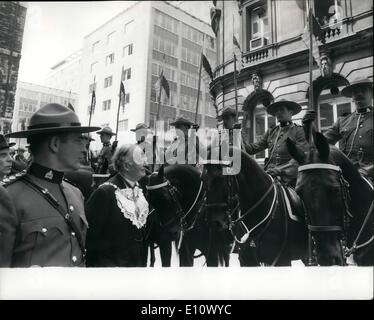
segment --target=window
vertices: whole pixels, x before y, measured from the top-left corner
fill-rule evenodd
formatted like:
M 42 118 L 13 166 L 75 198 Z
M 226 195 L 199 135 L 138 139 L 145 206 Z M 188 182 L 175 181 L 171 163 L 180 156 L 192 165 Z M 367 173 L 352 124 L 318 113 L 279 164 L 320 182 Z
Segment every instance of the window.
M 124 56 L 128 55 L 126 56 L 132 55 L 133 51 L 133 44 L 130 44 L 126 46 L 123 49 L 123 56 Z
M 207 37 L 208 48 L 212 49 L 213 51 L 215 48 L 215 40 L 214 38 L 207 35 L 206 37 Z
M 178 20 L 175 19 L 170 16 L 166 15 L 163 13 L 157 10 L 156 11 L 155 20 L 155 24 L 174 33 L 178 34 L 179 24 Z
M 130 94 L 129 93 L 125 93 L 125 104 L 129 104 L 130 102 Z
M 106 56 L 106 65 L 111 64 L 115 63 L 114 62 L 114 53 L 111 54 Z
M 105 78 L 104 81 L 104 88 L 106 88 L 112 86 L 112 76 Z
M 249 28 L 248 32 L 249 36 L 248 46 L 247 50 L 253 50 L 259 48 L 268 44 L 270 37 L 270 28 L 266 5 L 261 6 L 252 8 L 247 11 L 248 13 L 247 19 Z
M 103 107 L 103 111 L 110 110 L 111 106 L 111 100 L 105 100 L 102 105 Z
M 183 37 L 195 43 L 202 45 L 203 43 L 203 33 L 198 30 L 191 27 L 187 25 L 183 24 Z
M 96 52 L 98 48 L 98 46 L 100 42 L 101 41 L 97 41 L 93 43 L 92 46 L 92 53 Z
M 107 44 L 113 43 L 115 32 L 115 31 L 107 35 Z
M 122 81 L 126 80 L 127 79 L 131 79 L 131 68 L 127 68 L 129 69 L 125 69 L 123 72 L 122 77 Z
M 128 131 L 128 119 L 123 119 L 125 120 L 119 120 L 118 125 L 118 130 L 121 131 Z
M 134 22 L 134 20 L 131 21 L 125 24 L 124 31 L 125 34 L 131 34 L 133 30 Z
M 96 73 L 98 65 L 98 64 L 97 60 L 96 62 L 92 63 L 90 69 L 91 74 L 92 74 Z
M 344 11 L 343 7 L 342 2 L 341 0 L 325 0 L 323 1 L 314 1 L 314 7 L 316 20 L 318 21 L 321 26 L 325 25 L 329 25 L 332 26 L 343 19 L 344 15 Z M 337 27 L 336 25 L 335 28 Z

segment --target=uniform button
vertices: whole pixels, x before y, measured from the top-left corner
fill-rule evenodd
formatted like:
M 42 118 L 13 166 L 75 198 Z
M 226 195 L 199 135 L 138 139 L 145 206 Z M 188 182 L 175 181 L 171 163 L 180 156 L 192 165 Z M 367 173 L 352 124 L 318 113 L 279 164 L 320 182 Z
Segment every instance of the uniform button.
M 75 256 L 73 256 L 72 259 L 73 262 L 76 262 L 77 261 L 77 257 Z
M 74 209 L 73 205 L 70 205 L 69 207 L 70 211 L 74 211 Z
M 76 234 L 75 233 L 75 232 L 71 232 L 71 234 L 74 238 Z
M 361 127 L 363 127 L 362 123 L 360 126 Z
M 359 139 L 363 138 L 361 137 L 363 136 L 359 136 Z
M 45 233 L 47 232 L 47 228 L 42 228 L 42 232 Z

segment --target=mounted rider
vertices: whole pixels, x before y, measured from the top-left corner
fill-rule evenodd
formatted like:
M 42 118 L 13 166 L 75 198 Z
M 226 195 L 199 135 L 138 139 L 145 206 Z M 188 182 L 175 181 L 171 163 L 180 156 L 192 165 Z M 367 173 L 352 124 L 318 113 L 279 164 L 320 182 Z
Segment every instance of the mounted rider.
M 279 177 L 284 182 L 293 185 L 295 184 L 297 172 L 297 163 L 292 158 L 288 151 L 286 143 L 288 137 L 295 142 L 304 152 L 307 151 L 308 146 L 302 126 L 300 126 L 292 122 L 292 117 L 300 112 L 302 108 L 298 103 L 282 99 L 269 105 L 266 110 L 266 112 L 276 117 L 279 125 L 269 129 L 267 131 L 261 138 L 260 140 L 254 143 L 244 143 L 247 154 L 255 154 L 269 148 L 269 156 L 265 161 L 264 168 L 270 175 Z

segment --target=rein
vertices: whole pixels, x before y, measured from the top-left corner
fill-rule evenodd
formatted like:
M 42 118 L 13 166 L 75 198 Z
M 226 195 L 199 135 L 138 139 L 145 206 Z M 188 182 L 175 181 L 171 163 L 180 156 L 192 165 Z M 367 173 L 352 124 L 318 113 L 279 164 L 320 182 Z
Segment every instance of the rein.
M 179 222 L 181 231 L 181 234 L 178 245 L 178 251 L 179 251 L 185 231 L 186 232 L 193 229 L 197 220 L 198 215 L 201 211 L 205 197 L 202 198 L 201 204 L 195 216 L 195 217 L 190 226 L 188 226 L 186 220 L 191 211 L 194 209 L 201 195 L 203 187 L 203 183 L 201 180 L 198 192 L 192 204 L 185 213 L 183 209 L 178 198 L 177 194 L 182 195 L 177 188 L 171 184 L 169 180 L 164 181 L 166 182 L 151 186 L 146 186 L 147 190 L 155 190 L 160 189 L 166 187 L 170 195 L 177 206 L 177 212 L 176 216 L 172 217 L 168 222 L 163 225 L 166 226 L 170 224 L 177 218 L 179 218 Z
M 298 168 L 298 172 L 308 171 L 309 170 L 318 169 L 333 170 L 339 172 L 340 176 L 339 181 L 343 189 L 343 199 L 347 215 L 348 214 L 352 219 L 353 217 L 351 213 L 350 214 L 347 201 L 348 197 L 347 187 L 349 186 L 348 182 L 343 178 L 341 168 L 338 166 L 322 163 L 315 163 L 301 166 Z M 372 201 L 364 220 L 364 221 L 353 243 L 351 248 L 347 249 L 344 256 L 348 257 L 358 249 L 363 247 L 371 243 L 374 239 L 374 235 L 367 241 L 359 245 L 357 243 L 362 233 L 368 222 L 370 217 L 374 210 L 374 202 Z M 308 225 L 309 231 L 321 232 L 330 231 L 343 231 L 343 228 L 340 226 L 318 226 Z

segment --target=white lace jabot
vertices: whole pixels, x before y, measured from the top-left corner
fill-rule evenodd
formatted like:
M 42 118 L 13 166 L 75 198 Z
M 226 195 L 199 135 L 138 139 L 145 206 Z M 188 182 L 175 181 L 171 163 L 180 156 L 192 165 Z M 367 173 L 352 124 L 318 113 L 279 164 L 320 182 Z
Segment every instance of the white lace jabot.
M 111 185 L 116 189 L 115 194 L 117 202 L 117 205 L 123 214 L 124 217 L 128 219 L 139 229 L 143 227 L 146 223 L 149 212 L 149 208 L 148 203 L 144 196 L 141 188 L 136 185 L 132 188 L 127 188 L 121 189 L 117 186 L 111 183 L 107 182 L 102 185 Z

